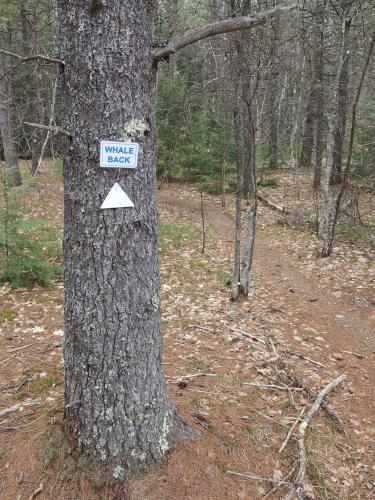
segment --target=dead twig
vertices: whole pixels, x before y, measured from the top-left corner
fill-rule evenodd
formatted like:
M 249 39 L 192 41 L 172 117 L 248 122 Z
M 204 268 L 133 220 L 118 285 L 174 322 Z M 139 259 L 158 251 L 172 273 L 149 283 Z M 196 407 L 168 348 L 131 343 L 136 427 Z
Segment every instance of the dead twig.
M 39 487 L 30 495 L 29 500 L 33 500 L 42 493 L 44 487 L 42 483 L 40 483 Z
M 244 477 L 250 479 L 261 481 L 264 481 L 278 484 L 279 485 L 285 484 L 288 485 L 292 485 L 292 483 L 287 481 L 280 480 L 276 480 L 272 478 L 258 476 L 245 473 L 241 473 L 236 471 L 227 471 L 226 474 L 230 474 L 239 476 Z
M 294 429 L 304 413 L 305 409 L 302 409 L 299 415 L 289 430 L 286 437 L 279 450 L 277 451 L 280 453 L 282 452 L 287 445 Z
M 253 410 L 254 413 L 256 413 L 266 419 L 272 422 L 273 424 L 278 425 L 279 425 L 286 428 L 287 429 L 289 429 L 289 427 L 281 422 L 275 420 L 271 417 L 263 413 L 256 410 Z
M 323 368 L 326 368 L 326 365 L 325 365 L 310 358 L 292 349 L 284 347 L 282 347 L 282 350 L 303 360 L 310 362 L 310 363 Z
M 294 390 L 298 391 L 302 390 L 301 388 L 275 385 L 276 384 L 260 384 L 245 382 L 243 382 L 243 385 L 249 386 L 257 388 L 273 389 L 291 391 L 289 390 Z
M 217 375 L 218 374 L 204 373 L 199 373 L 195 374 L 192 374 L 176 376 L 165 376 L 165 378 L 178 380 L 181 379 L 189 379 L 199 377 L 205 377 L 203 376 L 212 377 L 216 377 Z
M 0 362 L 0 365 L 3 364 L 17 356 L 17 352 L 16 354 L 14 354 L 11 356 L 5 359 Z
M 36 344 L 35 343 L 34 341 L 33 343 L 23 346 L 9 350 L 8 352 L 11 353 L 25 349 Z
M 266 498 L 270 496 L 278 490 L 281 485 L 279 485 L 281 484 L 277 485 L 271 490 L 262 497 L 265 498 Z M 295 466 L 284 476 L 285 477 L 281 480 L 285 482 L 288 477 L 292 476 L 296 468 L 296 466 Z
M 298 461 L 299 465 L 297 475 L 293 484 L 290 492 L 286 500 L 292 500 L 295 498 L 303 498 L 304 482 L 306 473 L 307 457 L 305 446 L 305 437 L 306 431 L 313 418 L 318 412 L 323 402 L 325 397 L 337 387 L 346 379 L 346 375 L 342 375 L 332 381 L 323 388 L 318 395 L 315 401 L 308 412 L 303 419 L 299 426 L 298 451 Z
M 1 418 L 11 413 L 18 411 L 21 406 L 20 404 L 16 404 L 16 405 L 7 408 L 3 410 L 0 410 L 0 418 Z
M 58 127 L 48 125 L 48 126 L 41 124 L 30 122 L 25 121 L 24 124 L 31 127 L 49 131 L 54 133 L 55 134 L 61 134 L 66 136 L 71 137 L 71 133 L 67 131 Z
M 265 345 L 267 345 L 267 342 L 261 338 L 250 334 L 241 330 L 228 326 L 227 328 L 232 331 L 238 333 L 239 333 L 245 337 L 249 338 L 257 342 L 259 342 Z
M 358 358 L 359 359 L 363 359 L 367 357 L 363 355 L 355 352 L 349 351 L 344 350 L 343 352 L 342 350 L 343 353 L 350 354 Z
M 56 58 L 40 54 L 33 55 L 25 57 L 22 56 L 5 50 L 0 50 L 0 53 L 17 59 L 23 63 L 26 62 L 34 60 L 39 60 L 48 63 L 54 63 L 63 66 L 64 64 L 63 60 Z

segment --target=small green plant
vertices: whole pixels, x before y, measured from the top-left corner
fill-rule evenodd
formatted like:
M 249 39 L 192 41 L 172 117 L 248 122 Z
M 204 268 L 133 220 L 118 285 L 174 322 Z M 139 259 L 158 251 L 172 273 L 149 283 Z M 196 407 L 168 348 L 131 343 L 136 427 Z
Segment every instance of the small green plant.
M 349 243 L 353 245 L 362 243 L 368 239 L 369 235 L 368 231 L 365 227 L 361 226 L 357 226 L 353 227 L 345 224 L 343 224 L 337 227 L 337 235 L 341 236 L 349 242 Z
M 232 282 L 232 275 L 225 271 L 215 270 L 210 272 L 215 275 L 218 280 L 226 286 L 230 286 Z
M 159 223 L 160 252 L 163 253 L 170 249 L 178 250 L 182 248 L 184 241 L 192 241 L 200 238 L 201 232 L 197 229 L 185 226 L 166 223 Z
M 249 425 L 246 426 L 244 430 L 246 431 L 246 433 L 250 435 L 255 437 L 260 434 L 261 431 L 260 428 L 254 425 L 249 424 Z
M 16 397 L 19 401 L 29 397 L 38 397 L 47 393 L 51 389 L 63 385 L 63 376 L 62 371 L 55 367 L 53 370 L 47 373 L 45 377 L 40 377 L 40 374 L 36 374 L 36 377 L 27 382 L 25 385 L 24 384 L 18 393 L 17 391 Z
M 202 190 L 206 193 L 212 195 L 220 195 L 222 192 L 222 186 L 220 181 L 214 180 L 208 180 L 202 184 Z
M 0 214 L 0 283 L 9 282 L 13 288 L 24 287 L 30 288 L 36 285 L 47 285 L 54 276 L 62 273 L 62 267 L 59 263 L 62 255 L 61 244 L 57 237 L 55 230 L 50 228 L 45 221 L 35 220 L 27 220 L 14 194 L 11 198 L 9 189 L 5 186 L 3 190 L 4 205 Z

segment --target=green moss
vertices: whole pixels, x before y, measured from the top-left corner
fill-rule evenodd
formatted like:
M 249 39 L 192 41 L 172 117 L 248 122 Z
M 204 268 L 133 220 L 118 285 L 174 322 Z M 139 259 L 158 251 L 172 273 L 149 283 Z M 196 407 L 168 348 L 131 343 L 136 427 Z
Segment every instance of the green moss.
M 227 465 L 223 462 L 217 461 L 216 464 L 219 470 L 222 474 L 226 474 L 227 473 L 229 469 Z
M 251 436 L 253 436 L 255 437 L 260 434 L 261 431 L 259 427 L 249 424 L 251 425 L 248 425 L 244 428 L 245 432 Z
M 159 226 L 160 250 L 162 254 L 171 249 L 178 250 L 184 247 L 187 242 L 197 240 L 201 235 L 201 231 L 197 229 L 186 226 L 167 223 L 160 223 Z
M 7 321 L 11 321 L 15 319 L 17 315 L 17 314 L 14 310 L 10 309 L 5 309 L 0 312 L 0 324 L 1 324 Z
M 51 389 L 63 385 L 63 374 L 57 367 L 51 371 L 44 377 L 37 377 L 36 379 L 26 383 L 16 395 L 17 399 L 21 400 L 30 397 L 37 397 L 47 393 Z

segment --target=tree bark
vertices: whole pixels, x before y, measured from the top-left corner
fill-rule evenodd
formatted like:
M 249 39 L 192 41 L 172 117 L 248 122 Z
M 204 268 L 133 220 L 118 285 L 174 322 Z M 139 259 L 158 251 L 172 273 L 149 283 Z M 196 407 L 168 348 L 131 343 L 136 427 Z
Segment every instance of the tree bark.
M 269 113 L 270 119 L 269 142 L 269 168 L 278 168 L 278 112 L 277 107 L 279 70 L 278 49 L 279 37 L 280 21 L 279 16 L 276 16 L 272 23 L 272 51 L 271 64 L 269 88 Z
M 63 75 L 63 96 L 65 107 L 65 124 L 71 135 L 68 158 L 64 162 L 65 196 L 65 343 L 64 347 L 65 365 L 66 431 L 78 454 L 82 453 L 104 463 L 114 480 L 122 480 L 127 474 L 149 469 L 162 462 L 178 437 L 188 435 L 189 431 L 169 401 L 162 369 L 162 342 L 160 312 L 158 244 L 156 209 L 156 150 L 154 108 L 156 69 L 153 59 L 153 34 L 154 0 L 113 0 L 104 4 L 73 0 L 58 0 L 60 24 L 60 54 L 65 63 Z M 138 167 L 134 170 L 100 169 L 99 164 L 99 143 L 100 139 L 137 141 L 141 146 Z M 100 209 L 102 201 L 117 180 L 135 204 L 133 209 Z
M 234 257 L 233 272 L 231 292 L 231 300 L 235 301 L 239 298 L 240 290 L 241 260 L 241 231 L 242 227 L 241 218 L 241 211 L 243 191 L 243 154 L 241 136 L 241 119 L 238 101 L 239 85 L 237 85 L 234 97 L 233 114 L 234 130 L 236 145 L 236 204 L 235 227 L 235 238 Z
M 314 79 L 316 83 L 315 116 L 315 161 L 313 187 L 316 192 L 320 187 L 322 171 L 323 149 L 324 117 L 324 27 L 325 5 L 325 1 L 318 0 L 316 6 L 316 46 L 314 52 Z
M 303 138 L 302 143 L 302 147 L 299 159 L 299 167 L 310 167 L 312 163 L 312 155 L 314 139 L 314 122 L 315 100 L 315 83 L 316 82 L 312 81 L 308 101 L 306 113 L 306 118 L 304 128 Z
M 21 176 L 18 164 L 18 159 L 17 148 L 13 136 L 12 121 L 10 103 L 10 98 L 8 84 L 5 77 L 0 76 L 0 132 L 3 146 L 5 161 L 5 183 L 9 186 L 20 186 L 22 182 Z
M 340 71 L 338 87 L 336 121 L 334 131 L 333 160 L 332 159 L 331 180 L 331 184 L 338 184 L 342 182 L 342 166 L 343 148 L 346 128 L 348 104 L 349 71 L 350 51 L 349 47 L 350 43 L 350 30 L 351 26 L 350 11 L 352 0 L 342 0 L 341 4 L 343 9 L 343 18 L 342 41 L 340 55 Z

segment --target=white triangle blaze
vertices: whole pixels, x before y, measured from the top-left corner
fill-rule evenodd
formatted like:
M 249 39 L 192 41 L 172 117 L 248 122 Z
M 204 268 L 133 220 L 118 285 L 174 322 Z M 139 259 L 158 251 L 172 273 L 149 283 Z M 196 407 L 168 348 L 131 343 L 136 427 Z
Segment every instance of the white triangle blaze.
M 116 208 L 135 208 L 133 203 L 128 196 L 117 182 L 116 182 L 108 194 L 101 206 L 101 209 Z

